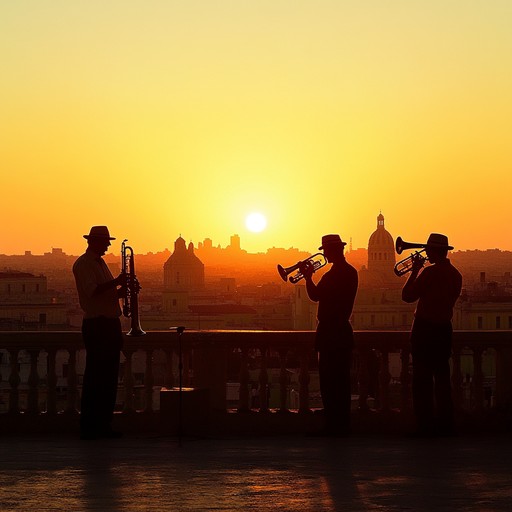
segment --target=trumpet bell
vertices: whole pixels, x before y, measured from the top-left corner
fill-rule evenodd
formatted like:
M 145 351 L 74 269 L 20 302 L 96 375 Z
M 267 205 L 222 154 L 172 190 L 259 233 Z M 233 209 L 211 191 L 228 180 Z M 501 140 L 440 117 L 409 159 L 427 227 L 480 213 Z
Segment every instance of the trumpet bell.
M 398 255 L 399 254 L 400 254 L 405 250 L 420 248 L 425 248 L 427 244 L 413 243 L 404 241 L 401 237 L 397 237 L 395 244 L 395 249 Z
M 147 334 L 146 333 L 141 327 L 139 322 L 136 322 L 126 334 L 126 336 L 133 337 L 143 336 Z
M 404 250 L 415 249 L 421 248 L 421 250 L 416 252 L 396 263 L 394 270 L 395 275 L 402 276 L 411 271 L 412 271 L 414 260 L 419 258 L 423 264 L 428 261 L 428 258 L 421 253 L 425 253 L 426 244 L 406 242 L 400 237 L 397 237 L 395 245 L 396 253 L 401 254 Z
M 283 280 L 283 281 L 287 282 L 288 278 L 288 274 L 294 270 L 296 269 L 291 267 L 290 267 L 287 269 L 282 266 L 283 265 L 277 265 L 277 269 L 280 276 Z M 289 269 L 292 268 L 291 270 Z
M 397 254 L 401 254 L 403 251 L 403 241 L 401 237 L 397 237 L 395 244 L 395 249 L 397 253 Z

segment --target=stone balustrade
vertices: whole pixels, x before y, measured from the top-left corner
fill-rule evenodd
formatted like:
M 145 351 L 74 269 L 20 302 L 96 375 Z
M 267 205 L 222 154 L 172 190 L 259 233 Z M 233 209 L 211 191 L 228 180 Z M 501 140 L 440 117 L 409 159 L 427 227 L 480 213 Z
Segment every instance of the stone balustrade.
M 268 397 L 269 371 L 279 372 L 277 400 L 272 409 L 282 413 L 292 408 L 299 413 L 308 413 L 311 409 L 311 377 L 316 371 L 316 361 L 313 349 L 314 331 L 185 331 L 181 337 L 174 331 L 152 331 L 141 337 L 125 337 L 120 390 L 123 414 L 152 413 L 155 408 L 153 399 L 155 387 L 173 388 L 179 385 L 210 389 L 210 409 L 225 411 L 234 405 L 227 400 L 226 389 L 228 380 L 239 383 L 237 402 L 233 409 L 242 412 L 254 409 L 250 375 L 257 375 L 257 411 L 267 413 L 270 407 Z M 2 382 L 4 395 L 8 395 L 6 414 L 56 415 L 63 412 L 75 415 L 79 409 L 80 375 L 77 366 L 77 356 L 84 353 L 80 332 L 0 332 L 0 348 L 3 366 L 10 365 L 9 376 Z M 369 397 L 372 393 L 371 406 L 382 411 L 390 410 L 411 411 L 411 371 L 408 332 L 390 331 L 358 331 L 355 335 L 353 390 L 360 410 L 370 409 Z M 457 409 L 471 408 L 476 414 L 491 405 L 485 387 L 483 356 L 492 353 L 495 361 L 495 376 L 492 406 L 512 410 L 512 331 L 455 331 L 452 367 L 453 396 Z M 66 370 L 65 405 L 59 398 L 63 387 L 58 385 L 57 363 L 63 352 L 67 355 Z M 471 401 L 469 405 L 465 399 L 465 377 L 461 364 L 462 357 L 471 359 Z M 298 403 L 291 408 L 289 374 L 292 369 L 298 376 Z M 132 364 L 142 356 L 144 363 L 143 384 L 136 386 Z M 155 380 L 154 370 L 156 357 L 164 363 L 165 372 Z M 22 356 L 28 369 L 23 378 L 19 361 Z M 181 351 L 182 370 L 180 374 L 178 360 Z M 19 402 L 24 392 L 24 408 Z M 390 364 L 391 358 L 394 362 L 394 376 Z M 138 398 L 136 403 L 136 389 L 143 399 Z M 41 357 L 46 361 L 41 370 Z M 43 394 L 45 398 L 43 405 L 40 398 Z

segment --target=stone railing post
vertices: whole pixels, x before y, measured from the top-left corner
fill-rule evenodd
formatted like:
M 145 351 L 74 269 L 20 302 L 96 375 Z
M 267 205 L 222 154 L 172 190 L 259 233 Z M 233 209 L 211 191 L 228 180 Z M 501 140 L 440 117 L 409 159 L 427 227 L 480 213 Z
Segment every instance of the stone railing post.
M 135 350 L 130 348 L 123 348 L 122 351 L 125 357 L 125 364 L 124 371 L 123 380 L 125 391 L 125 398 L 123 410 L 123 414 L 130 414 L 135 412 L 134 405 L 134 382 L 132 370 L 132 358 Z
M 409 348 L 403 348 L 400 353 L 401 365 L 400 377 L 401 387 L 401 409 L 405 412 L 409 412 L 412 408 L 412 392 L 411 387 L 410 364 L 410 352 Z
M 311 412 L 309 404 L 309 385 L 310 381 L 309 368 L 309 364 L 310 350 L 305 349 L 299 352 L 300 367 L 299 374 L 299 413 L 309 413 Z
M 388 411 L 390 407 L 389 406 L 389 387 L 391 380 L 391 375 L 389 369 L 389 351 L 386 349 L 381 349 L 380 365 L 379 372 L 379 408 L 383 411 Z
M 451 379 L 452 389 L 452 394 L 454 405 L 454 409 L 459 412 L 462 408 L 462 403 L 463 399 L 462 394 L 462 385 L 463 379 L 461 369 L 461 349 L 458 347 L 454 347 L 452 351 L 452 375 Z
M 49 349 L 45 352 L 47 352 L 47 387 L 48 385 L 47 394 L 47 414 L 51 415 L 55 415 L 57 412 L 57 397 L 56 388 L 57 382 L 56 365 L 56 361 L 57 349 Z
M 153 349 L 149 348 L 145 350 L 146 360 L 144 380 L 144 389 L 145 403 L 144 412 L 149 413 L 153 413 L 153 387 L 154 383 L 153 366 Z
M 483 410 L 484 392 L 483 388 L 484 378 L 482 368 L 482 361 L 483 347 L 478 347 L 473 349 L 473 358 L 474 370 L 473 383 L 474 387 L 475 407 L 475 411 L 480 414 Z
M 249 401 L 249 382 L 248 359 L 248 349 L 245 345 L 240 348 L 240 367 L 239 378 L 240 382 L 239 395 L 239 401 L 238 412 L 247 412 L 250 410 Z
M 9 400 L 9 413 L 13 414 L 17 414 L 20 412 L 19 405 L 19 392 L 18 388 L 21 381 L 19 373 L 18 361 L 19 349 L 9 349 L 10 365 L 10 370 L 9 383 L 10 387 Z
M 260 349 L 261 359 L 261 363 L 259 375 L 259 392 L 260 408 L 260 412 L 268 412 L 269 408 L 269 394 L 268 381 L 267 358 L 267 346 L 261 346 Z
M 28 385 L 29 387 L 28 394 L 27 413 L 32 414 L 37 414 L 39 411 L 39 406 L 38 401 L 39 395 L 38 391 L 39 379 L 37 368 L 38 363 L 38 359 L 40 351 L 35 349 L 28 350 L 30 358 L 30 371 L 28 379 Z
M 368 402 L 369 390 L 369 354 L 370 350 L 365 346 L 361 346 L 357 351 L 354 351 L 358 362 L 358 382 L 359 392 L 358 407 L 360 411 L 364 412 L 369 410 Z
M 66 413 L 69 414 L 77 414 L 78 390 L 78 382 L 76 368 L 76 352 L 77 352 L 75 348 L 70 348 L 68 351 L 69 357 L 68 361 L 68 365 L 67 388 L 68 386 Z
M 191 352 L 188 348 L 187 350 L 183 349 L 182 355 L 182 359 L 183 365 L 182 370 L 183 386 L 189 387 L 191 385 L 190 376 L 190 364 Z
M 279 412 L 283 413 L 288 412 L 287 402 L 288 400 L 288 376 L 286 367 L 286 363 L 288 350 L 284 348 L 280 348 L 278 352 L 279 353 L 280 367 L 280 376 L 279 380 L 280 392 L 279 394 L 280 400 Z
M 164 351 L 166 358 L 165 372 L 164 379 L 164 387 L 171 389 L 174 385 L 175 380 L 174 376 L 173 367 L 173 348 L 165 348 Z

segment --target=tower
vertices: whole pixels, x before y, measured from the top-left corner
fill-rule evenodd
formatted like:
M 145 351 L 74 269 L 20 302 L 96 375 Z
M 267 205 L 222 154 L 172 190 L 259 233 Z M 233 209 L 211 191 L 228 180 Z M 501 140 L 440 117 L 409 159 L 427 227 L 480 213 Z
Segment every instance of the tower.
M 369 239 L 368 248 L 368 271 L 380 273 L 385 280 L 396 280 L 393 270 L 396 262 L 395 255 L 395 250 L 393 238 L 389 232 L 385 229 L 384 222 L 384 216 L 380 212 L 377 218 L 377 228 L 372 234 Z
M 240 251 L 241 247 L 240 242 L 240 238 L 238 234 L 235 234 L 231 236 L 230 240 L 230 244 L 229 248 L 233 250 Z

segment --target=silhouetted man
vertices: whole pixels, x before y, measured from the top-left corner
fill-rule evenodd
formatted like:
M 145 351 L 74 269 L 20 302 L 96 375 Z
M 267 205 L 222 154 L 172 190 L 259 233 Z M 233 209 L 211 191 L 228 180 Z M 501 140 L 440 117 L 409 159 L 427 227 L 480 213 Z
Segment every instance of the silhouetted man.
M 447 257 L 448 250 L 454 249 L 448 243 L 448 238 L 443 234 L 432 233 L 429 237 L 425 248 L 427 257 L 431 265 L 426 267 L 420 272 L 424 262 L 421 257 L 414 257 L 411 273 L 402 291 L 403 301 L 410 303 L 418 301 L 411 333 L 411 348 L 413 364 L 413 393 L 414 411 L 417 422 L 417 434 L 429 436 L 437 433 L 443 435 L 453 433 L 453 406 L 451 393 L 449 360 L 451 356 L 452 344 L 452 325 L 453 307 L 460 294 L 462 285 L 462 276 Z M 437 408 L 437 425 L 434 421 L 434 397 Z
M 319 249 L 323 251 L 325 257 L 332 266 L 322 277 L 316 286 L 312 280 L 313 269 L 311 264 L 307 264 L 301 269 L 306 281 L 306 287 L 309 298 L 318 303 L 317 325 L 315 347 L 318 353 L 320 388 L 324 407 L 325 421 L 324 429 L 320 434 L 329 436 L 348 435 L 350 427 L 351 392 L 350 380 L 351 358 L 353 343 L 353 332 L 350 320 L 358 285 L 358 273 L 346 260 L 343 252 L 346 243 L 336 234 L 322 236 L 322 245 Z
M 125 278 L 123 274 L 114 279 L 102 257 L 110 245 L 110 241 L 116 239 L 111 237 L 106 226 L 92 226 L 89 235 L 84 235 L 88 243 L 87 251 L 75 261 L 73 268 L 80 304 L 84 312 L 82 331 L 86 352 L 86 364 L 83 381 L 80 426 L 82 439 L 111 438 L 121 437 L 120 433 L 112 430 L 111 425 L 116 399 L 120 356 L 123 340 L 120 320 L 121 312 L 118 298 L 124 294 L 123 289 Z

